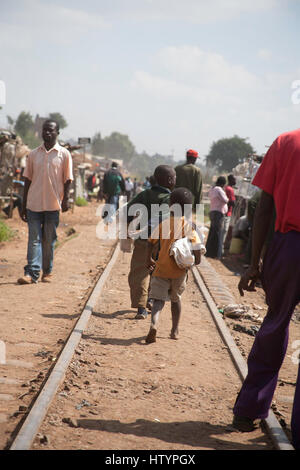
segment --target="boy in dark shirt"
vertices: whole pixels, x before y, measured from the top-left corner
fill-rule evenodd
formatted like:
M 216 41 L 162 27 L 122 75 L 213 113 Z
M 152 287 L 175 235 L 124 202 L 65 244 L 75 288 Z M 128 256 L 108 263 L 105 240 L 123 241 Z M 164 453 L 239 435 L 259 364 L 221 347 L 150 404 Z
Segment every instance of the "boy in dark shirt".
M 163 204 L 168 205 L 170 194 L 175 185 L 176 177 L 175 171 L 171 166 L 165 165 L 160 165 L 155 170 L 154 175 L 156 183 L 150 188 L 136 195 L 127 205 L 127 223 L 130 224 L 135 217 L 128 215 L 129 209 L 136 204 L 143 204 L 147 213 L 144 226 L 140 227 L 140 237 L 135 239 L 128 280 L 130 289 L 131 303 L 131 307 L 138 309 L 135 319 L 145 319 L 147 316 L 147 305 L 150 274 L 146 264 L 148 231 L 151 218 L 151 208 L 153 204 L 159 205 Z

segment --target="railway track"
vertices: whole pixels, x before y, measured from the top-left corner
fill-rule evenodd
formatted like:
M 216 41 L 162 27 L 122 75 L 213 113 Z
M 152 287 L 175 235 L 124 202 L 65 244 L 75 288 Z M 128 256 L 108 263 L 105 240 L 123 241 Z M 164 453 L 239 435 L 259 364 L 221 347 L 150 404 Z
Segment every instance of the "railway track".
M 30 450 L 50 406 L 63 380 L 74 355 L 75 351 L 81 340 L 83 334 L 87 327 L 89 320 L 97 301 L 101 295 L 104 286 L 107 281 L 120 253 L 119 243 L 117 244 L 113 254 L 104 271 L 95 286 L 83 310 L 79 319 L 73 329 L 54 367 L 36 399 L 31 406 L 27 415 L 14 437 L 13 442 L 9 445 L 9 450 Z M 241 379 L 245 377 L 247 370 L 246 364 L 238 348 L 218 310 L 215 302 L 209 290 L 209 263 L 205 260 L 200 268 L 194 267 L 192 271 L 195 281 L 201 294 L 207 305 L 216 326 L 217 330 L 223 341 L 234 365 Z M 269 416 L 265 421 L 267 431 L 274 445 L 277 450 L 294 450 L 288 439 L 284 431 L 271 410 Z M 224 301 L 229 294 L 217 280 L 211 280 L 211 292 L 215 290 Z M 201 269 L 206 276 L 206 284 L 204 278 Z M 227 302 L 231 299 L 227 297 Z
M 221 317 L 218 309 L 197 268 L 193 268 L 193 275 L 201 293 L 205 299 L 219 333 L 227 347 L 233 362 L 241 379 L 244 380 L 247 374 L 247 365 L 227 327 L 225 322 Z M 277 450 L 293 450 L 293 447 L 287 437 L 282 427 L 276 418 L 272 410 L 270 410 L 268 418 L 264 420 L 268 431 Z M 226 291 L 221 284 L 218 289 Z

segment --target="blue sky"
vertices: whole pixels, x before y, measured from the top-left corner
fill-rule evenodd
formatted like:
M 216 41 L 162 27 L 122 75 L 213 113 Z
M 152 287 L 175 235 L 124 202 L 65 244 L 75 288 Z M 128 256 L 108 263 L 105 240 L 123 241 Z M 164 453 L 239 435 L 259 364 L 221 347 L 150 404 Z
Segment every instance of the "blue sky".
M 15 118 L 23 110 L 42 115 L 58 111 L 64 115 L 69 125 L 61 135 L 65 139 L 83 136 L 91 137 L 99 130 L 104 137 L 114 131 L 127 134 L 139 152 L 173 154 L 175 159 L 183 159 L 186 148 L 195 148 L 202 157 L 207 154 L 213 141 L 236 134 L 242 137 L 247 137 L 257 152 L 263 153 L 278 134 L 300 126 L 300 105 L 292 102 L 292 84 L 300 78 L 299 43 L 300 0 L 89 0 L 83 1 L 2 0 L 0 7 L 0 44 L 1 50 L 0 79 L 6 84 L 6 104 L 0 112 L 0 127 L 6 126 L 6 114 Z

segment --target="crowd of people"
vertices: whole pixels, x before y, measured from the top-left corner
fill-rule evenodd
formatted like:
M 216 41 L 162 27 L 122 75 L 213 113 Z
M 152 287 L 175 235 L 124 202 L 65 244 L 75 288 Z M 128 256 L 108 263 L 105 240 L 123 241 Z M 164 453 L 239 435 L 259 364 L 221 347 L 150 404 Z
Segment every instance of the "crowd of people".
M 179 337 L 179 324 L 181 313 L 181 296 L 186 286 L 188 269 L 194 264 L 199 264 L 206 249 L 206 256 L 221 259 L 224 249 L 224 243 L 235 202 L 234 177 L 230 174 L 227 180 L 221 175 L 209 192 L 210 204 L 210 227 L 205 249 L 198 229 L 192 218 L 187 220 L 184 212 L 179 215 L 172 207 L 192 206 L 192 215 L 202 198 L 202 174 L 196 163 L 199 153 L 190 149 L 186 155 L 186 162 L 174 168 L 167 165 L 161 165 L 156 168 L 153 176 L 145 180 L 144 187 L 139 193 L 130 179 L 124 179 L 115 162 L 103 178 L 103 195 L 116 211 L 120 194 L 127 194 L 129 201 L 126 207 L 128 228 L 135 217 L 129 214 L 134 204 L 143 204 L 147 211 L 148 216 L 143 226 L 139 226 L 138 235 L 135 239 L 128 278 L 132 308 L 136 309 L 136 319 L 145 319 L 151 311 L 151 324 L 145 340 L 148 345 L 156 341 L 159 317 L 166 301 L 171 301 L 172 322 L 170 338 L 176 341 Z M 250 265 L 239 282 L 239 293 L 255 290 L 256 283 L 260 278 L 266 294 L 268 310 L 248 358 L 248 374 L 244 382 L 233 409 L 233 426 L 242 431 L 250 431 L 255 428 L 255 421 L 267 417 L 277 382 L 278 374 L 286 352 L 288 337 L 288 328 L 292 313 L 300 299 L 300 213 L 299 209 L 300 191 L 299 181 L 300 167 L 300 129 L 279 136 L 269 149 L 252 183 L 260 188 L 255 200 L 249 202 L 252 246 Z M 29 154 L 24 174 L 24 195 L 20 212 L 22 218 L 28 225 L 28 240 L 27 263 L 24 269 L 24 276 L 17 281 L 21 284 L 37 283 L 42 272 L 41 282 L 51 282 L 53 266 L 54 245 L 60 212 L 68 211 L 69 188 L 73 177 L 71 156 L 68 150 L 58 144 L 59 126 L 54 120 L 47 120 L 43 127 L 43 144 Z M 294 448 L 300 449 L 300 372 L 297 379 L 291 424 Z M 166 207 L 153 226 L 151 207 L 155 204 Z M 264 267 L 261 272 L 262 254 Z M 185 238 L 188 244 L 180 244 Z

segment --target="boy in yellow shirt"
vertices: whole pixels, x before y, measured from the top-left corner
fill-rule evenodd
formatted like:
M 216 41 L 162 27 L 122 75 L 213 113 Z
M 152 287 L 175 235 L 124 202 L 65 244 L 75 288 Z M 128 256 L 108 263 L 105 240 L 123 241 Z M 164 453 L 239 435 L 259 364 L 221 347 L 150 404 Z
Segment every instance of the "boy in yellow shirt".
M 195 258 L 195 265 L 199 264 L 201 260 L 201 241 L 198 234 L 192 227 L 192 223 L 188 221 L 184 215 L 185 207 L 187 204 L 191 209 L 193 200 L 191 192 L 185 188 L 177 188 L 171 193 L 170 200 L 170 216 L 161 222 L 152 233 L 148 241 L 147 266 L 152 273 L 149 298 L 153 299 L 153 304 L 151 312 L 151 323 L 149 332 L 146 338 L 146 343 L 152 343 L 156 341 L 156 336 L 158 324 L 159 316 L 167 300 L 171 300 L 172 326 L 170 337 L 172 339 L 178 339 L 178 329 L 181 312 L 181 294 L 185 291 L 188 270 L 180 268 L 176 263 L 174 257 L 170 255 L 170 248 L 175 241 L 186 236 L 192 244 L 192 252 Z M 152 254 L 153 248 L 159 242 L 159 252 L 157 261 L 153 261 Z M 178 214 L 178 207 L 180 210 Z

